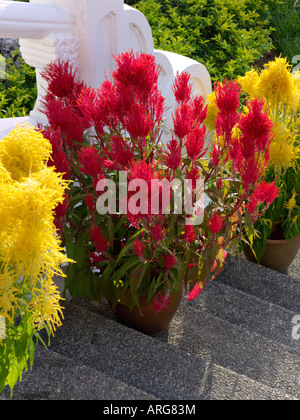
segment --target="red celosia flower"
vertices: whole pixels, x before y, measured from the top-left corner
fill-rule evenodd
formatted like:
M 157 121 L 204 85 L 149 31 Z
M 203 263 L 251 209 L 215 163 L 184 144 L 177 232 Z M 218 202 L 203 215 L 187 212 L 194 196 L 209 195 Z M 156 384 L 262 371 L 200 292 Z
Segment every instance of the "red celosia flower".
M 87 196 L 85 198 L 85 203 L 89 209 L 92 214 L 94 214 L 96 210 L 96 205 L 95 198 L 88 192 Z
M 94 223 L 93 227 L 88 230 L 91 239 L 96 250 L 97 251 L 102 253 L 106 253 L 109 249 L 110 245 L 108 241 L 108 240 L 103 233 L 102 229 Z
M 180 75 L 178 72 L 173 86 L 173 91 L 177 102 L 180 103 L 187 103 L 191 98 L 192 88 L 192 84 L 190 83 L 190 79 L 191 77 L 189 73 L 185 72 L 181 73 Z
M 257 152 L 259 153 L 266 150 L 272 138 L 272 133 L 273 123 L 268 117 L 267 113 L 263 111 L 264 104 L 264 100 L 253 99 L 248 105 L 249 112 L 245 115 L 243 115 L 240 121 L 238 126 L 242 133 L 241 139 L 241 143 L 243 155 L 246 159 L 252 156 Z
M 184 230 L 185 228 L 185 231 L 183 235 L 183 239 L 186 239 L 187 243 L 191 244 L 192 243 L 194 242 L 196 238 L 196 234 L 193 226 L 191 225 L 185 225 Z
M 133 251 L 142 261 L 144 256 L 146 250 L 146 246 L 145 243 L 141 243 L 139 239 L 140 238 L 137 238 L 134 243 L 133 247 Z
M 174 128 L 174 132 L 176 136 L 180 138 L 181 140 L 188 135 L 192 128 L 193 124 L 191 112 L 191 108 L 186 104 L 184 104 L 177 108 L 175 112 L 175 116 L 173 115 Z
M 154 304 L 153 307 L 153 308 L 156 314 L 162 311 L 163 310 L 169 311 L 168 306 L 171 300 L 171 297 L 168 292 L 168 294 L 160 292 L 158 292 L 153 299 Z
M 134 157 L 134 153 L 132 149 L 129 145 L 122 137 L 118 136 L 112 136 L 110 140 L 111 152 L 108 153 L 109 157 L 115 162 L 113 163 L 120 165 L 121 169 L 127 167 Z
M 256 185 L 255 189 L 254 194 L 253 194 L 256 200 L 261 203 L 266 203 L 268 206 L 273 203 L 275 199 L 279 196 L 279 190 L 275 184 L 276 180 L 272 183 L 267 183 L 264 181 L 262 181 Z
M 207 116 L 207 112 L 208 106 L 205 106 L 205 100 L 202 96 L 198 96 L 193 99 L 191 106 L 192 116 L 194 123 L 198 125 L 199 126 L 203 123 Z
M 216 98 L 216 104 L 219 110 L 216 122 L 216 132 L 218 137 L 223 136 L 226 145 L 228 144 L 231 138 L 232 131 L 234 127 L 237 123 L 239 118 L 237 113 L 240 103 L 241 86 L 235 81 L 231 79 L 230 83 L 226 78 L 223 83 L 218 83 L 215 90 Z
M 164 262 L 165 270 L 168 271 L 169 271 L 174 268 L 177 264 L 177 260 L 174 254 L 165 254 L 164 258 Z
M 102 160 L 98 151 L 95 147 L 91 146 L 86 146 L 88 147 L 82 148 L 78 154 L 78 159 L 80 163 L 82 172 L 87 175 L 89 175 L 95 177 L 102 173 Z
M 55 209 L 55 218 L 54 223 L 57 230 L 59 230 L 63 231 L 64 221 L 64 217 L 66 213 L 66 211 L 69 205 L 70 200 L 71 199 L 66 196 L 65 195 L 65 199 L 63 203 L 58 204 L 56 208 Z
M 236 113 L 239 107 L 240 103 L 241 88 L 238 82 L 234 80 L 229 81 L 225 78 L 223 83 L 218 82 L 215 90 L 216 98 L 216 104 L 220 112 L 227 115 Z
M 211 161 L 214 167 L 217 167 L 220 161 L 221 157 L 221 155 L 222 151 L 220 146 L 215 144 L 210 154 L 211 156 Z
M 186 145 L 187 153 L 189 158 L 195 161 L 199 159 L 203 156 L 204 156 L 207 150 L 202 150 L 204 149 L 205 141 L 206 128 L 204 125 L 201 129 L 197 127 L 191 131 L 187 138 Z
M 257 208 L 258 202 L 255 196 L 253 194 L 250 198 L 250 200 L 247 204 L 247 208 L 251 216 L 254 216 L 254 214 Z
M 67 98 L 71 100 L 71 101 L 75 101 L 77 97 L 80 92 L 84 87 L 84 82 L 78 82 L 75 80 L 76 70 L 75 71 L 68 61 L 63 63 L 60 59 L 58 62 L 53 62 L 47 65 L 45 69 L 42 74 L 42 76 L 48 83 L 48 92 L 59 99 L 63 99 Z
M 242 180 L 243 186 L 245 191 L 248 191 L 251 186 L 256 183 L 258 179 L 262 176 L 264 170 L 264 166 L 263 166 L 258 162 L 256 157 L 254 156 L 252 157 L 244 160 L 242 165 L 240 168 L 240 173 Z
M 159 242 L 163 239 L 164 235 L 163 233 L 163 229 L 162 225 L 157 224 L 153 226 L 151 230 L 151 235 L 153 239 L 155 242 Z
M 213 234 L 216 234 L 223 228 L 224 224 L 221 217 L 220 217 L 216 211 L 215 211 L 213 215 L 209 220 L 208 224 L 210 229 Z
M 135 55 L 132 50 L 121 54 L 116 58 L 117 66 L 117 70 L 113 72 L 112 76 L 117 83 L 126 86 L 131 86 L 142 99 L 144 101 L 147 99 L 151 91 L 157 87 L 158 77 L 160 70 L 156 64 L 154 56 L 142 53 Z
M 144 138 L 148 136 L 153 126 L 151 116 L 147 113 L 142 105 L 138 104 L 133 104 L 130 112 L 126 116 L 124 123 L 125 128 L 133 139 Z
M 65 106 L 63 100 L 53 99 L 52 100 L 44 102 L 43 110 L 48 119 L 50 125 L 55 131 L 60 131 L 62 135 L 65 139 L 70 149 L 76 148 L 76 143 L 83 143 L 83 133 L 88 127 L 87 123 L 74 112 L 74 108 L 71 106 Z
M 191 170 L 186 169 L 187 179 L 192 181 L 192 188 L 194 191 L 197 190 L 197 180 L 199 180 L 201 175 L 198 168 L 196 164 L 194 164 Z
M 165 157 L 164 162 L 167 167 L 174 171 L 178 169 L 180 167 L 182 160 L 182 153 L 180 144 L 178 144 L 177 140 L 173 139 L 167 144 L 167 148 L 170 149 L 165 153 Z

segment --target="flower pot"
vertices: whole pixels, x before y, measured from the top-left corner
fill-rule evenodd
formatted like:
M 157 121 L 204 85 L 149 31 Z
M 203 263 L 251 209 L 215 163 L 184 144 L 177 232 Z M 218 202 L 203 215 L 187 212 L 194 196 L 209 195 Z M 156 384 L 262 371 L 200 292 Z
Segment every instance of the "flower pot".
M 267 240 L 267 245 L 266 250 L 260 262 L 260 264 L 279 272 L 286 272 L 294 260 L 300 248 L 300 235 L 290 240 Z M 249 247 L 247 247 L 244 252 L 245 255 L 248 260 L 253 262 L 257 262 L 255 257 L 253 253 Z
M 147 297 L 143 296 L 139 298 L 139 301 L 141 312 L 136 305 L 131 311 L 127 306 L 120 303 L 116 304 L 115 313 L 118 322 L 143 333 L 150 336 L 155 336 L 165 331 L 169 326 L 178 309 L 182 299 L 183 293 L 183 288 L 181 288 L 177 293 L 172 295 L 167 307 L 158 313 L 156 313 L 153 307 L 153 302 L 148 303 Z

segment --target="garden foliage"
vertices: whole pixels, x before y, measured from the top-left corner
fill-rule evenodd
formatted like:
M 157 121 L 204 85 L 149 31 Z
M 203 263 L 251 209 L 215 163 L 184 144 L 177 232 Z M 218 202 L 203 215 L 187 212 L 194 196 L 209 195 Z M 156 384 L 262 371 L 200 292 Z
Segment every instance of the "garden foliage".
M 161 1 L 153 0 L 142 0 L 138 2 L 134 0 L 129 0 L 125 2 L 140 10 L 147 18 L 152 29 L 156 48 L 173 52 L 193 58 L 206 66 L 213 80 L 219 80 L 225 77 L 234 78 L 248 70 L 254 62 L 272 49 L 272 34 L 273 30 L 270 24 L 271 17 L 268 2 L 260 0 L 165 0 Z M 279 3 L 279 0 L 273 0 L 272 4 Z

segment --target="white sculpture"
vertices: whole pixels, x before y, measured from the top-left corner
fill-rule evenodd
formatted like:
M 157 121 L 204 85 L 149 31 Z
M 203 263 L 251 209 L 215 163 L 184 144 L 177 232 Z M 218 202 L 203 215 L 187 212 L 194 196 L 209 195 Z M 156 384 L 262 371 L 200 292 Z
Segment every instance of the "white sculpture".
M 113 55 L 132 49 L 136 52 L 144 52 L 155 55 L 157 61 L 162 67 L 159 83 L 168 108 L 166 126 L 172 125 L 171 113 L 174 109 L 174 99 L 172 93 L 172 85 L 177 72 L 187 71 L 191 74 L 194 85 L 194 94 L 201 94 L 205 97 L 211 93 L 211 79 L 205 67 L 201 64 L 188 58 L 175 54 L 154 49 L 153 39 L 151 29 L 147 20 L 140 12 L 129 6 L 125 5 L 123 0 L 32 0 L 28 3 L 0 0 L 0 38 L 11 37 L 20 38 L 22 56 L 28 64 L 36 68 L 37 76 L 38 98 L 34 109 L 30 115 L 32 122 L 46 122 L 44 115 L 39 112 L 40 102 L 44 92 L 45 84 L 40 75 L 45 66 L 52 61 L 59 59 L 68 60 L 78 68 L 78 77 L 88 85 L 97 88 L 105 79 L 106 74 L 108 78 L 115 65 Z M 0 138 L 5 124 L 7 130 L 8 121 L 0 120 Z

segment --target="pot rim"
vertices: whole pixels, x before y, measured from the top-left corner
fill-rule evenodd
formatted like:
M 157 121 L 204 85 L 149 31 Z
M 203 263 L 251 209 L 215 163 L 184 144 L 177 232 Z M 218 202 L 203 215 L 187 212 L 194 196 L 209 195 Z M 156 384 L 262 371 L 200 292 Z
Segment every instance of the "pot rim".
M 289 239 L 283 239 L 279 240 L 273 239 L 267 239 L 267 243 L 271 245 L 277 245 L 279 246 L 288 243 L 292 243 L 297 241 L 300 240 L 300 235 L 298 235 L 293 238 Z

